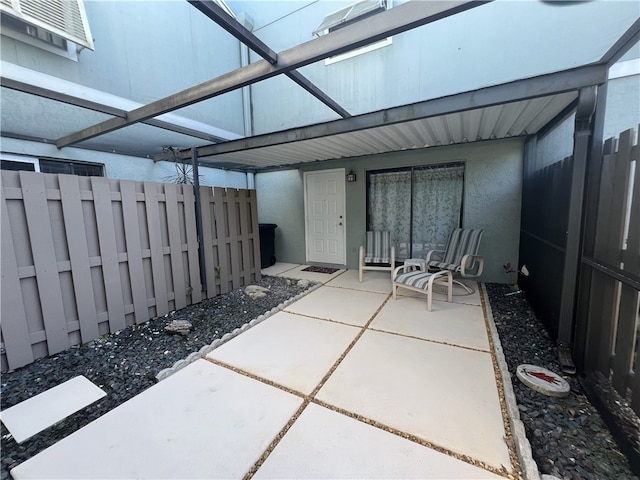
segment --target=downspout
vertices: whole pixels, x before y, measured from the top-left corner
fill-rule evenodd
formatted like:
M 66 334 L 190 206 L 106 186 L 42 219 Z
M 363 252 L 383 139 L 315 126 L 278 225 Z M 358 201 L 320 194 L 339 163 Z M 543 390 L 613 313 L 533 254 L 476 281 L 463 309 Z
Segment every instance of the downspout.
M 566 243 L 566 251 L 564 264 L 557 344 L 558 344 L 558 360 L 563 371 L 567 373 L 575 373 L 576 369 L 573 360 L 571 348 L 574 327 L 578 274 L 582 251 L 582 239 L 584 208 L 584 195 L 590 140 L 593 132 L 592 117 L 595 111 L 597 86 L 591 86 L 580 89 L 575 119 L 573 154 L 573 162 Z

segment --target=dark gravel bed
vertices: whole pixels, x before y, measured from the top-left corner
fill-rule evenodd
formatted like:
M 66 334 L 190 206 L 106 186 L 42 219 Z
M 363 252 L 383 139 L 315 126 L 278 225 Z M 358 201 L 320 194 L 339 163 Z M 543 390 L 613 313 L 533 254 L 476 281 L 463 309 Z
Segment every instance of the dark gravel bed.
M 10 479 L 9 469 L 27 459 L 94 420 L 156 383 L 155 374 L 219 338 L 313 286 L 299 286 L 296 280 L 266 276 L 255 284 L 269 289 L 267 296 L 254 300 L 245 295 L 243 288 L 231 292 L 152 320 L 138 326 L 131 326 L 114 334 L 102 337 L 86 344 L 37 361 L 16 371 L 2 374 L 0 397 L 3 410 L 79 375 L 83 375 L 104 390 L 107 395 L 100 400 L 22 443 L 18 445 L 2 423 L 0 480 Z M 178 319 L 189 320 L 194 327 L 187 336 L 167 334 L 164 329 L 167 324 Z
M 570 395 L 563 398 L 550 397 L 537 392 L 524 385 L 515 375 L 517 366 L 524 363 L 534 364 L 562 374 L 557 360 L 555 344 L 533 312 L 524 295 L 504 295 L 511 291 L 507 285 L 486 284 L 495 323 L 506 359 L 519 409 L 532 449 L 533 456 L 541 473 L 555 476 L 562 479 L 601 479 L 612 480 L 635 479 L 627 461 L 598 412 L 585 395 L 578 378 L 570 375 L 563 375 L 571 387 Z

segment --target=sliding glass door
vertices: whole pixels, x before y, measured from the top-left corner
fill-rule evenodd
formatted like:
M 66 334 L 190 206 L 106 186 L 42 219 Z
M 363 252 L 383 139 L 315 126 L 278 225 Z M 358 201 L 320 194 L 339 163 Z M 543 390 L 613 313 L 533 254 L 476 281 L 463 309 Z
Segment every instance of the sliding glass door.
M 433 249 L 443 249 L 450 232 L 455 228 L 461 225 L 464 187 L 464 163 L 411 167 L 401 169 L 370 171 L 367 175 L 367 230 L 389 230 L 397 250 L 396 257 L 401 261 L 407 258 L 425 257 L 427 251 Z

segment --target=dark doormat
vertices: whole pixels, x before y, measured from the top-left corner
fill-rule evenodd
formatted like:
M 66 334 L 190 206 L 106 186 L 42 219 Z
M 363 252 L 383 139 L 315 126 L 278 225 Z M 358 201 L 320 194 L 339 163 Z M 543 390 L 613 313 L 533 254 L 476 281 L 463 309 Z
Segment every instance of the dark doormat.
M 301 270 L 304 271 L 316 273 L 332 274 L 339 270 L 340 269 L 325 267 L 310 266 Z

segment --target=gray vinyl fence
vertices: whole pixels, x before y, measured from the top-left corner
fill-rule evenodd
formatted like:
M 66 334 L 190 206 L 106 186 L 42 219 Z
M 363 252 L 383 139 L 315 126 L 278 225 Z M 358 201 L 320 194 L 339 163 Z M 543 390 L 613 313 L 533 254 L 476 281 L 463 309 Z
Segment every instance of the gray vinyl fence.
M 260 279 L 259 232 L 255 191 L 205 187 L 200 188 L 205 266 L 207 290 L 203 291 L 200 278 L 199 244 L 196 226 L 194 186 L 27 172 L 2 171 L 1 240 L 0 342 L 2 371 L 22 367 L 41 357 L 48 356 L 134 324 L 139 324 L 172 311 L 248 284 Z

